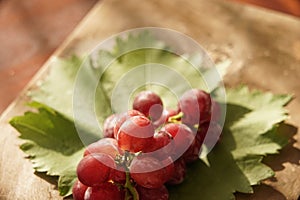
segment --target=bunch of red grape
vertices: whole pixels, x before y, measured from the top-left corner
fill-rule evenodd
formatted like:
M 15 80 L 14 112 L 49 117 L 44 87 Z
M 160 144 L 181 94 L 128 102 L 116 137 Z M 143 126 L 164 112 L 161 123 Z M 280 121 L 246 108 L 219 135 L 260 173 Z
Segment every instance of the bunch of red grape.
M 206 145 L 214 145 L 219 138 L 221 129 L 217 122 L 220 116 L 220 108 L 219 104 L 212 100 L 209 94 L 199 89 L 192 89 L 183 94 L 179 101 L 177 110 L 170 110 L 164 109 L 161 98 L 156 94 L 150 91 L 143 91 L 136 96 L 133 103 L 133 109 L 121 114 L 114 114 L 107 118 L 104 123 L 103 134 L 103 139 L 89 145 L 84 152 L 84 156 L 78 165 L 77 170 L 78 179 L 73 186 L 73 196 L 75 200 L 167 200 L 169 197 L 168 191 L 165 185 L 173 185 L 183 183 L 186 172 L 186 165 L 199 159 L 199 153 L 204 140 Z

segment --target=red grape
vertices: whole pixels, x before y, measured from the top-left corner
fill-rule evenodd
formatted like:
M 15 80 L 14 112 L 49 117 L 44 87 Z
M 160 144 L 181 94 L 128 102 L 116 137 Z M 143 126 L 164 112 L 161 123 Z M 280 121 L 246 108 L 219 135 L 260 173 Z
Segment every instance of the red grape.
M 89 145 L 86 149 L 84 153 L 84 156 L 94 153 L 102 153 L 110 155 L 113 158 L 117 157 L 115 156 L 122 153 L 120 149 L 118 147 L 117 140 L 112 138 L 103 138 L 96 142 Z
M 83 184 L 78 180 L 76 180 L 74 184 L 72 189 L 73 199 L 76 200 L 84 200 L 84 196 L 86 191 L 88 187 L 89 186 L 87 186 Z
M 174 172 L 171 177 L 167 182 L 167 184 L 174 185 L 175 185 L 179 184 L 183 182 L 186 174 L 186 165 L 184 159 L 179 159 L 174 162 Z
M 146 146 L 153 142 L 154 128 L 150 120 L 147 118 L 143 116 L 134 116 L 129 119 L 125 122 L 123 124 L 120 128 L 117 139 L 119 147 L 123 150 L 126 150 L 132 152 L 136 152 L 143 151 Z
M 164 185 L 159 188 L 151 189 L 142 187 L 142 186 L 137 185 L 136 188 L 138 192 L 140 200 L 168 200 L 169 198 L 169 194 L 167 189 Z
M 179 103 L 179 107 L 181 111 L 182 112 L 183 112 L 182 122 L 190 126 L 198 125 L 204 122 L 210 121 L 211 115 L 211 105 L 212 107 L 211 99 L 209 94 L 201 90 L 197 89 L 193 89 L 184 93 L 182 97 L 180 98 Z
M 134 158 L 130 166 L 130 174 L 132 179 L 138 184 L 146 188 L 158 188 L 162 187 L 165 182 L 170 179 L 170 173 L 172 164 L 170 168 L 166 167 L 164 167 L 162 163 L 158 160 L 152 157 L 146 157 L 140 156 Z
M 163 111 L 163 104 L 161 99 L 158 95 L 151 91 L 142 91 L 144 92 L 140 92 L 135 98 L 133 104 L 133 109 L 137 110 L 144 114 L 144 115 L 148 117 L 153 121 L 155 121 L 159 119 Z
M 196 137 L 198 141 L 202 144 L 206 136 L 208 129 L 210 125 L 210 123 L 205 123 L 201 124 L 198 128 Z
M 165 169 L 166 177 L 168 177 L 168 180 L 172 177 L 175 171 L 175 167 L 174 162 L 171 157 L 169 157 L 161 161 Z
M 209 122 L 201 124 L 197 131 L 197 134 L 195 139 L 192 144 L 183 156 L 183 157 L 187 163 L 189 163 L 195 161 L 199 159 L 199 155 L 203 142 L 205 142 L 205 144 L 209 149 L 214 146 L 219 139 L 221 132 L 221 128 L 219 124 L 215 122 L 211 121 L 209 124 Z
M 117 186 L 112 183 L 108 182 L 104 183 L 102 183 L 102 184 L 96 187 L 89 187 L 86 191 L 84 200 L 124 200 L 124 192 L 120 190 Z
M 116 121 L 114 129 L 114 138 L 117 139 L 117 136 L 120 128 L 125 121 L 130 118 L 134 116 L 145 116 L 142 113 L 136 110 L 130 110 L 126 112 L 119 115 L 117 120 Z
M 145 148 L 144 152 L 148 153 L 152 152 L 152 156 L 159 160 L 163 160 L 167 158 L 173 153 L 175 146 L 172 135 L 170 134 L 166 131 L 160 131 L 154 135 L 152 144 L 149 143 Z
M 175 152 L 173 152 L 173 156 L 174 160 L 180 156 L 184 154 L 184 153 L 194 141 L 195 135 L 191 129 L 187 126 L 183 124 L 181 124 L 169 123 L 164 126 L 163 129 L 164 130 L 171 134 L 173 138 L 175 146 Z
M 199 155 L 202 144 L 197 138 L 196 139 L 195 137 L 193 142 L 186 152 L 184 153 L 183 158 L 184 159 L 186 163 L 190 163 L 198 160 L 199 159 Z
M 115 182 L 120 183 L 121 183 L 125 184 L 126 180 L 126 173 L 124 167 L 120 166 L 117 166 L 116 169 L 112 169 L 110 172 L 109 179 Z
M 110 116 L 104 121 L 103 130 L 103 137 L 106 138 L 114 138 L 114 129 L 116 122 L 118 119 L 119 115 L 115 114 L 114 114 Z
M 100 153 L 101 154 L 90 154 L 84 157 L 79 163 L 77 167 L 77 175 L 79 180 L 85 185 L 90 186 L 92 187 L 97 186 L 102 183 L 108 181 L 109 176 L 111 169 L 116 167 L 115 164 L 114 159 L 110 156 L 109 155 Z

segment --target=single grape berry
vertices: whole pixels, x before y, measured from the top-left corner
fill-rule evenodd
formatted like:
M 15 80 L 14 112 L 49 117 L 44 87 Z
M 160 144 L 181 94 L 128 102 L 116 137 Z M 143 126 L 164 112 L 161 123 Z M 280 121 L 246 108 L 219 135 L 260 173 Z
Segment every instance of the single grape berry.
M 182 157 L 183 157 L 184 161 L 187 163 L 191 163 L 195 161 L 199 160 L 199 154 L 201 149 L 202 143 L 195 137 L 193 142 L 186 152 L 184 153 Z
M 143 186 L 137 185 L 136 188 L 138 192 L 140 200 L 168 200 L 169 198 L 169 194 L 167 189 L 164 185 L 159 188 L 152 189 L 141 187 Z
M 144 114 L 145 116 L 150 118 L 153 121 L 155 121 L 159 119 L 162 114 L 163 110 L 163 104 L 161 99 L 158 95 L 151 91 L 142 91 L 136 96 L 133 102 L 133 109 L 137 110 Z
M 114 129 L 116 122 L 118 119 L 119 115 L 115 114 L 112 115 L 105 119 L 103 127 L 103 137 L 106 138 L 114 138 Z
M 108 181 L 109 175 L 112 168 L 113 170 L 116 166 L 115 165 L 114 159 L 110 156 L 106 154 L 101 153 L 99 154 L 90 154 L 84 157 L 79 163 L 77 167 L 77 175 L 79 180 L 85 185 L 92 187 L 97 186 L 102 183 Z
M 120 128 L 125 121 L 130 118 L 134 116 L 143 116 L 145 115 L 140 112 L 136 110 L 130 110 L 126 112 L 119 115 L 117 120 L 116 121 L 114 129 L 114 138 L 117 139 L 117 136 Z
M 186 164 L 184 160 L 184 159 L 181 158 L 181 159 L 176 160 L 174 163 L 174 171 L 172 175 L 171 174 L 171 178 L 166 182 L 168 183 L 166 184 L 175 185 L 182 183 L 184 181 L 186 174 Z
M 188 149 L 192 144 L 194 140 L 195 136 L 195 133 L 187 126 L 183 124 L 169 123 L 164 126 L 163 129 L 165 131 L 172 135 L 174 142 L 175 147 L 172 155 L 174 160 L 175 160 L 179 157 L 184 154 L 184 152 L 188 150 Z
M 73 186 L 72 191 L 73 199 L 76 200 L 84 200 L 85 193 L 88 187 L 89 186 L 87 186 L 83 184 L 78 180 L 76 180 Z
M 117 186 L 110 182 L 105 182 L 107 183 L 103 183 L 96 187 L 89 187 L 86 191 L 84 200 L 124 200 L 124 192 L 117 187 Z
M 147 118 L 143 116 L 135 116 L 130 118 L 125 122 L 123 123 L 119 130 L 118 136 L 117 139 L 119 147 L 123 150 L 126 150 L 132 152 L 136 152 L 143 151 L 145 147 L 153 142 L 154 128 L 150 120 Z
M 138 184 L 146 188 L 158 188 L 162 187 L 165 182 L 170 179 L 170 175 L 171 175 L 168 171 L 172 169 L 166 167 L 158 160 L 152 157 L 146 157 L 140 156 L 134 158 L 130 166 L 130 174 L 132 179 Z
M 111 180 L 117 183 L 125 184 L 126 180 L 126 174 L 125 170 L 126 171 L 124 167 L 120 166 L 118 166 L 114 169 L 113 169 L 110 171 L 109 180 Z
M 196 137 L 198 141 L 202 144 L 206 136 L 208 129 L 210 125 L 210 123 L 208 122 L 206 123 L 204 123 L 199 126 L 197 130 L 197 134 Z
M 175 147 L 175 143 L 174 143 L 172 135 L 167 132 L 168 131 L 162 131 L 162 130 L 154 134 L 153 141 L 153 143 L 150 143 L 145 147 L 144 152 L 147 153 L 151 153 L 151 156 L 154 157 L 159 160 L 163 160 L 168 158 L 173 152 Z
M 165 159 L 160 162 L 164 165 L 162 166 L 165 166 L 165 171 L 166 175 L 164 176 L 169 177 L 167 181 L 170 180 L 170 179 L 173 175 L 175 171 L 175 165 L 173 159 L 170 157 L 169 157 Z
M 90 154 L 97 153 L 103 153 L 109 155 L 113 158 L 115 158 L 117 154 L 122 154 L 122 151 L 119 149 L 118 144 L 116 139 L 110 138 L 105 138 L 101 139 L 96 142 L 89 145 L 84 152 L 84 156 L 86 156 Z
M 212 105 L 210 95 L 204 91 L 197 89 L 193 89 L 184 93 L 182 97 L 180 98 L 179 103 L 179 107 L 181 111 L 183 114 L 182 121 L 183 123 L 193 127 L 193 126 L 202 124 L 202 123 L 210 121 L 211 115 L 211 109 Z

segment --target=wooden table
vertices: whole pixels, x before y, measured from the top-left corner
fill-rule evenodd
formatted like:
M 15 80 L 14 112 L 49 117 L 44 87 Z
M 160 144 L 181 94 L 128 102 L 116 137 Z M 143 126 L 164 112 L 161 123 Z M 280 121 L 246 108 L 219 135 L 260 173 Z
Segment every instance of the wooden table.
M 51 1 L 29 0 L 24 1 L 12 0 L 0 1 L 0 91 L 0 114 L 13 101 L 33 76 L 54 51 L 72 31 L 75 27 L 98 0 L 55 0 Z
M 251 4 L 262 7 L 268 8 L 274 10 L 279 11 L 290 14 L 300 17 L 300 0 L 232 0 L 234 1 Z
M 225 78 L 226 85 L 235 85 L 244 82 L 252 87 L 271 91 L 275 93 L 293 93 L 296 97 L 300 97 L 300 20 L 295 18 L 255 8 L 242 6 L 237 4 L 230 4 L 220 0 L 192 0 L 188 1 L 180 0 L 148 0 L 144 2 L 142 7 L 136 0 L 121 1 L 117 0 L 106 0 L 98 4 L 62 46 L 53 55 L 64 57 L 76 53 L 84 52 L 98 42 L 113 34 L 130 28 L 148 26 L 160 26 L 177 30 L 192 37 L 206 48 L 212 56 L 222 55 L 230 59 L 232 63 L 229 73 Z M 15 115 L 23 113 L 26 109 L 24 105 L 26 98 L 23 92 L 4 113 L 0 120 L 1 135 L 0 140 L 0 199 L 20 199 L 25 200 L 60 199 L 54 185 L 33 174 L 32 164 L 24 158 L 24 154 L 18 148 L 17 132 L 7 125 L 8 119 Z M 299 131 L 290 143 L 274 161 L 269 161 L 270 166 L 276 171 L 276 180 L 271 179 L 265 182 L 264 186 L 256 187 L 254 195 L 239 195 L 238 199 L 274 199 L 280 200 L 286 198 L 296 200 L 300 193 L 300 168 L 299 164 L 300 156 Z M 287 122 L 297 126 L 300 122 L 300 99 L 295 99 L 288 107 L 292 118 Z M 27 88 L 31 87 L 47 72 L 49 65 L 46 63 Z M 43 49 L 48 40 L 40 39 L 37 49 Z M 19 80 L 18 76 L 24 72 L 20 63 L 20 73 L 11 72 L 11 76 L 16 76 L 15 80 Z M 94 2 L 89 1 L 83 11 L 81 6 L 73 7 L 85 12 Z M 8 89 L 0 97 L 9 96 L 12 89 Z M 6 76 L 2 75 L 1 80 L 1 85 L 5 83 Z M 28 43 L 28 49 L 24 47 L 23 51 L 29 51 L 32 43 Z M 45 49 L 45 57 L 36 60 L 40 62 L 48 56 Z M 7 62 L 15 62 L 13 55 Z M 2 49 L 1 55 L 10 55 Z M 63 23 L 58 27 L 62 28 L 67 25 Z M 59 26 L 60 14 L 56 22 Z M 45 32 L 53 31 L 46 28 Z M 36 38 L 33 33 L 32 40 Z M 40 30 L 39 25 L 36 30 Z M 9 71 L 5 72 L 9 76 Z

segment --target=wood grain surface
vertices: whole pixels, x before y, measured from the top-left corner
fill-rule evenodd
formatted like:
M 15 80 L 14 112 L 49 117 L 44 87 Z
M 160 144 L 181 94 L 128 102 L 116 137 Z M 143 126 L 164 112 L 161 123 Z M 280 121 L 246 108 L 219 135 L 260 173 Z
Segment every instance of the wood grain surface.
M 300 0 L 232 0 L 234 1 L 251 4 L 279 11 L 290 14 L 300 17 Z
M 0 0 L 0 76 L 0 113 L 16 98 L 18 94 L 55 50 L 73 30 L 76 26 L 98 0 L 53 0 L 49 1 L 31 0 L 22 1 L 16 0 Z
M 97 4 L 94 8 L 69 37 L 54 54 L 54 56 L 66 57 L 75 53 L 81 54 L 93 48 L 97 43 L 114 34 L 132 28 L 150 26 L 169 28 L 179 31 L 193 38 L 205 48 L 215 60 L 224 59 L 230 59 L 232 64 L 227 75 L 224 80 L 227 86 L 233 86 L 244 83 L 252 87 L 276 93 L 293 93 L 296 97 L 288 107 L 291 117 L 288 121 L 291 126 L 286 127 L 287 133 L 291 137 L 290 144 L 282 151 L 280 155 L 272 156 L 266 161 L 276 172 L 276 178 L 265 181 L 264 185 L 255 187 L 255 193 L 251 195 L 237 195 L 237 199 L 254 199 L 263 200 L 268 199 L 281 200 L 285 199 L 296 200 L 300 193 L 300 144 L 299 133 L 294 126 L 300 125 L 300 102 L 299 98 L 300 94 L 300 23 L 299 19 L 267 12 L 262 10 L 237 4 L 231 4 L 217 0 L 192 0 L 188 1 L 180 0 L 152 0 L 144 1 L 141 7 L 138 0 L 128 0 L 124 1 L 112 0 L 107 0 Z M 31 163 L 25 157 L 18 147 L 20 142 L 17 138 L 18 134 L 14 129 L 7 124 L 9 119 L 13 116 L 21 114 L 27 109 L 24 105 L 27 99 L 25 92 L 36 85 L 37 81 L 43 78 L 51 66 L 51 58 L 35 76 L 23 92 L 5 112 L 0 119 L 0 128 L 1 132 L 0 143 L 0 200 L 29 200 L 60 199 L 53 179 L 43 180 L 43 174 L 34 174 Z

